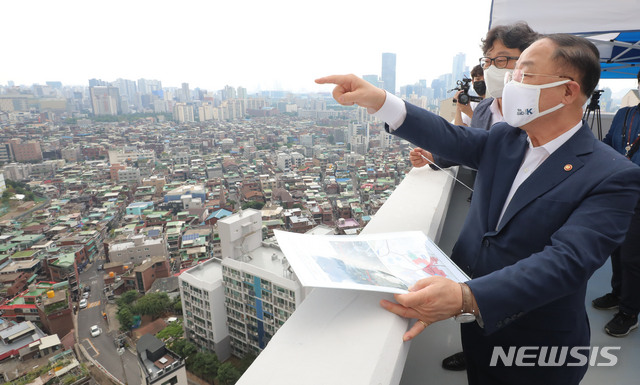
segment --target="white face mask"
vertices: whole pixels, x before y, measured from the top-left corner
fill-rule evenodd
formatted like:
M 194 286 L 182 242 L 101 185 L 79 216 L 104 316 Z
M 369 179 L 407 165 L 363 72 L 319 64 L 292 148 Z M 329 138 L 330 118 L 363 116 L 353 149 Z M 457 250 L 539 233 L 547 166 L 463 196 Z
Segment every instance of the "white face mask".
M 539 111 L 540 90 L 542 89 L 555 87 L 571 81 L 569 79 L 547 84 L 537 85 L 525 84 L 515 81 L 511 81 L 504 86 L 502 105 L 502 110 L 505 122 L 514 127 L 521 127 L 537 118 L 548 114 L 561 108 L 565 105 L 561 103 L 542 112 Z
M 486 95 L 495 98 L 501 98 L 503 93 L 505 74 L 513 71 L 514 70 L 505 68 L 499 69 L 492 64 L 488 69 L 484 70 L 484 78 L 486 86 Z

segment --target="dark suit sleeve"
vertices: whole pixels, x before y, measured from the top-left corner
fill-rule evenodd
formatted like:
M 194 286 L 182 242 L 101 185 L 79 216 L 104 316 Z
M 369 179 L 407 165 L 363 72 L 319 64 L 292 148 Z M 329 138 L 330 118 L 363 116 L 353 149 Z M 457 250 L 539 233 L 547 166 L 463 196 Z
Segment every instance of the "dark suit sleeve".
M 615 247 L 623 241 L 632 214 L 640 194 L 640 168 L 629 164 L 624 168 L 612 174 L 596 186 L 573 210 L 564 224 L 552 234 L 550 244 L 541 251 L 510 265 L 468 282 L 478 304 L 484 323 L 484 333 L 490 334 L 525 315 L 547 305 L 542 311 L 548 316 L 536 318 L 547 324 L 558 323 L 558 315 L 581 310 L 550 305 L 555 301 L 562 303 L 562 298 L 569 296 L 580 296 L 580 291 L 584 291 L 589 278 L 606 260 Z M 551 207 L 558 207 L 569 202 L 547 202 L 547 211 L 552 211 Z M 541 206 L 540 215 L 544 215 L 545 208 Z M 572 325 L 557 325 L 570 328 Z M 583 293 L 580 302 L 584 304 Z
M 430 165 L 431 169 L 438 170 L 438 168 L 446 168 L 459 165 L 457 163 L 450 161 L 437 154 L 433 154 L 434 162 L 438 167 L 437 167 L 433 165 Z
M 391 133 L 408 141 L 415 145 L 440 156 L 455 164 L 460 164 L 477 169 L 489 134 L 487 130 L 453 125 L 442 118 L 428 111 L 405 102 L 407 110 L 407 115 L 403 124 Z

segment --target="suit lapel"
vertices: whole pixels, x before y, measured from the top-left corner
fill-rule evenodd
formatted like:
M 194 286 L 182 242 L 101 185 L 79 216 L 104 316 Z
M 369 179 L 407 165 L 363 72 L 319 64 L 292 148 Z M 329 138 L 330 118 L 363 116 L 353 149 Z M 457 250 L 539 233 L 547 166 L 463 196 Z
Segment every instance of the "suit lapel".
M 517 137 L 512 142 L 505 145 L 504 147 L 513 149 L 513 151 L 500 151 L 499 158 L 496 164 L 495 176 L 492 184 L 488 214 L 488 230 L 492 231 L 496 228 L 498 220 L 514 179 L 523 160 L 528 145 L 526 132 L 520 130 Z
M 578 156 L 592 151 L 594 138 L 585 122 L 580 130 L 571 138 L 557 150 L 552 154 L 536 169 L 534 173 L 522 183 L 516 192 L 506 210 L 497 230 L 499 231 L 523 208 L 535 199 L 542 195 L 560 183 L 582 167 L 584 163 Z

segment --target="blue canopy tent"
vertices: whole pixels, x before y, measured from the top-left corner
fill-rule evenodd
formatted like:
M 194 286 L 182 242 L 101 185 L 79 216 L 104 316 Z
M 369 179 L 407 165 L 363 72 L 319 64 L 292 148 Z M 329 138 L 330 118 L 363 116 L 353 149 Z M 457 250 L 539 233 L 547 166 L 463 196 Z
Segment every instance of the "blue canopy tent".
M 489 28 L 496 25 L 511 24 L 520 21 L 525 21 L 536 31 L 542 33 L 569 33 L 582 36 L 592 41 L 599 49 L 602 72 L 601 79 L 613 79 L 636 78 L 640 67 L 640 0 L 492 0 Z

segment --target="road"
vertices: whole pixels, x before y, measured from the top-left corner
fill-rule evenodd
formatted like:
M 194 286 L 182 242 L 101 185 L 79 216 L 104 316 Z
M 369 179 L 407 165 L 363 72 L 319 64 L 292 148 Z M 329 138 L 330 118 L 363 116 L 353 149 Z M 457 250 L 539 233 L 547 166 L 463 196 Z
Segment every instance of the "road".
M 78 333 L 78 341 L 93 359 L 97 361 L 110 373 L 124 383 L 131 385 L 140 385 L 144 382 L 140 366 L 136 355 L 129 350 L 125 350 L 122 360 L 126 371 L 126 382 L 124 376 L 120 357 L 117 352 L 114 340 L 115 335 L 120 333 L 116 331 L 110 332 L 107 322 L 103 319 L 102 314 L 106 303 L 106 299 L 103 291 L 104 285 L 101 272 L 97 272 L 97 266 L 105 262 L 101 260 L 93 263 L 80 274 L 80 282 L 83 286 L 90 286 L 91 289 L 87 307 L 79 310 L 77 317 Z M 97 325 L 102 329 L 102 333 L 96 337 L 90 336 L 90 329 L 91 325 Z

